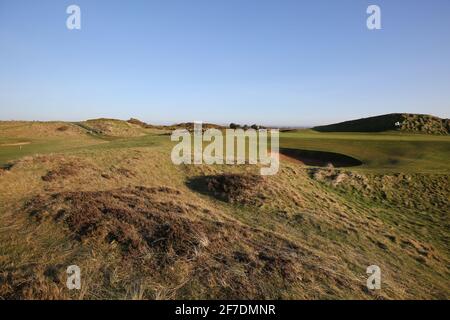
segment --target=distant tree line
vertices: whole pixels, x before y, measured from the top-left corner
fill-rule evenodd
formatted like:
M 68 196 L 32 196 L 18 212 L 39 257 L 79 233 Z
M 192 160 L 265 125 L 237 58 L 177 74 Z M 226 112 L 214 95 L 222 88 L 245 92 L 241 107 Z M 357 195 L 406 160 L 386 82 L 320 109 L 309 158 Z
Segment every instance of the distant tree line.
M 250 126 L 246 125 L 242 125 L 234 123 L 230 123 L 229 128 L 232 129 L 242 129 L 246 130 L 250 128 L 257 130 L 262 129 L 265 127 L 258 125 L 254 124 Z

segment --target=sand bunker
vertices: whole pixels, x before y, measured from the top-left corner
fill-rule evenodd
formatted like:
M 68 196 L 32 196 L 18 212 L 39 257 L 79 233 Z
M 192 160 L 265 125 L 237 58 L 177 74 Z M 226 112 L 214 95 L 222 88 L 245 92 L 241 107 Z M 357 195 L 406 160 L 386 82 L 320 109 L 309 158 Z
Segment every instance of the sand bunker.
M 325 167 L 329 166 L 330 164 L 334 167 L 349 167 L 362 165 L 363 163 L 359 160 L 350 156 L 338 153 L 320 151 L 310 150 L 295 149 L 285 148 L 280 148 L 280 154 L 292 158 L 301 162 L 306 165 L 310 166 Z

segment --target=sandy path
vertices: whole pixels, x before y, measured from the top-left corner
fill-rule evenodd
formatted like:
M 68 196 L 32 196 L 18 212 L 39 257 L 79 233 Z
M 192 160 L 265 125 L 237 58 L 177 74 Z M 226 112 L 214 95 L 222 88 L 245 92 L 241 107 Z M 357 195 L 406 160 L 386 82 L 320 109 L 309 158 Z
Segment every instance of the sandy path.
M 30 144 L 30 142 L 19 142 L 21 143 L 16 143 L 4 144 L 0 144 L 0 147 L 17 146 L 21 146 Z

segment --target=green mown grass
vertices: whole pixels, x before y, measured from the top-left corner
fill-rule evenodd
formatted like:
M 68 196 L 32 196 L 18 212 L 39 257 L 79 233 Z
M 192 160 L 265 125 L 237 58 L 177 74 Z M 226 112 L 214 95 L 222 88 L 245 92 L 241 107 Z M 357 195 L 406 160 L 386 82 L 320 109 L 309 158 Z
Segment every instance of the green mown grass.
M 29 144 L 18 146 L 0 146 L 0 167 L 3 167 L 14 161 L 26 156 L 32 156 L 36 154 L 62 153 L 77 149 L 94 144 L 102 143 L 100 140 L 78 139 L 79 138 L 71 139 L 28 139 Z
M 280 147 L 334 152 L 351 156 L 362 161 L 363 165 L 353 169 L 380 172 L 412 172 L 445 173 L 450 172 L 450 164 L 448 160 L 450 156 L 450 137 L 418 134 L 409 134 L 393 132 L 383 133 L 321 133 L 310 130 L 300 130 L 296 131 L 281 133 Z
M 418 134 L 408 134 L 395 132 L 381 133 L 321 133 L 310 130 L 300 130 L 281 133 L 280 148 L 290 148 L 334 152 L 351 156 L 363 162 L 362 166 L 354 167 L 353 170 L 371 171 L 380 173 L 389 172 L 407 172 L 446 173 L 450 172 L 450 164 L 448 160 L 450 156 L 450 137 Z M 22 157 L 36 154 L 57 153 L 69 152 L 86 148 L 89 150 L 100 149 L 140 147 L 170 143 L 170 135 L 148 134 L 144 136 L 122 138 L 97 135 L 87 135 L 78 137 L 62 138 L 48 138 L 24 139 L 0 137 L 0 145 L 24 142 L 31 142 L 21 146 L 0 146 L 0 165 L 3 166 Z

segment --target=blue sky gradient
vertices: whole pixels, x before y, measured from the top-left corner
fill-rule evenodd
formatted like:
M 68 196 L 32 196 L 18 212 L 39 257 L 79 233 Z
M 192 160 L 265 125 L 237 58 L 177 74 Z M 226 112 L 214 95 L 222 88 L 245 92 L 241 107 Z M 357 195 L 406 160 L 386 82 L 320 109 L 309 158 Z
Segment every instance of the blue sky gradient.
M 427 113 L 450 118 L 450 0 L 339 0 L 292 1 L 284 0 L 155 0 L 143 1 L 57 0 L 49 1 L 0 0 L 0 120 L 81 120 L 98 117 L 125 118 L 135 117 L 150 123 L 169 123 L 199 120 L 224 124 L 231 122 L 268 125 L 307 126 L 394 112 Z M 382 11 L 382 30 L 371 31 L 366 28 L 366 9 L 369 4 L 378 4 Z M 67 30 L 66 25 L 66 7 L 74 3 L 81 7 L 82 30 Z

